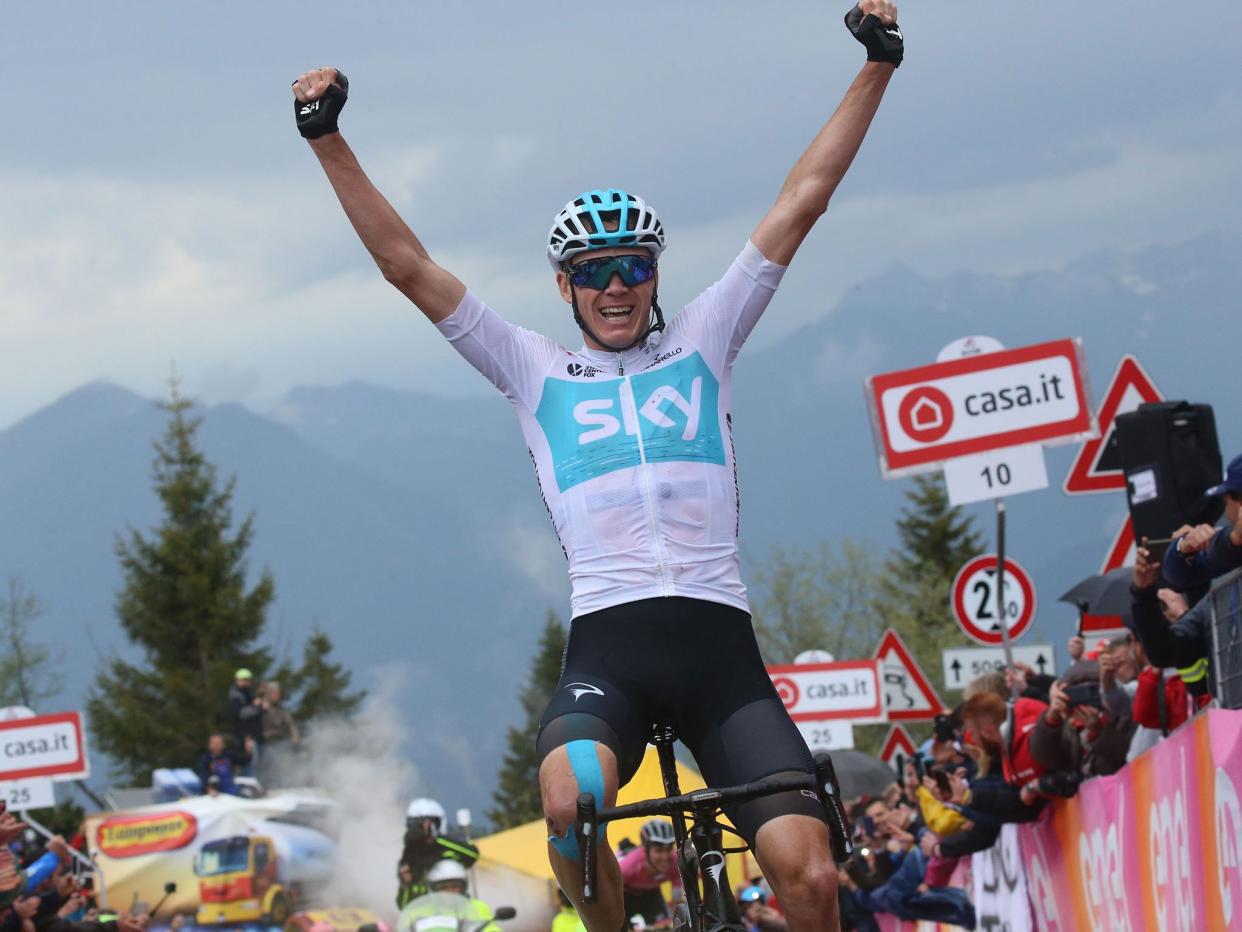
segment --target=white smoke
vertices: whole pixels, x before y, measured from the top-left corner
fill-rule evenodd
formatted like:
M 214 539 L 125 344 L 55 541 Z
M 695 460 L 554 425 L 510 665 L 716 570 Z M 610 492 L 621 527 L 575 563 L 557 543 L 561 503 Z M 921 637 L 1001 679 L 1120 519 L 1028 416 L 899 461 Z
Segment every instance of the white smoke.
M 272 761 L 272 785 L 280 787 L 313 787 L 327 794 L 338 807 L 336 839 L 338 846 L 337 870 L 327 888 L 312 892 L 317 905 L 367 908 L 387 919 L 395 918 L 396 866 L 401 853 L 406 807 L 421 782 L 415 766 L 402 753 L 408 735 L 400 716 L 398 698 L 404 678 L 393 669 L 380 677 L 380 687 L 369 696 L 360 713 L 348 720 L 321 720 L 301 725 L 306 736 L 299 754 Z

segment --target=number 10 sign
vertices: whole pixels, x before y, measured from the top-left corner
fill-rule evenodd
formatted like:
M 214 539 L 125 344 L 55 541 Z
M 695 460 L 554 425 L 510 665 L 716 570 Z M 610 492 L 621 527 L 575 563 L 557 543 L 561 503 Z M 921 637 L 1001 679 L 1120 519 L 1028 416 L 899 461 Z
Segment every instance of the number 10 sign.
M 966 635 L 980 644 L 995 646 L 1003 643 L 997 612 L 997 558 L 995 554 L 986 554 L 968 561 L 957 574 L 952 585 L 951 607 L 959 626 Z M 1036 601 L 1034 586 L 1029 575 L 1022 566 L 1006 556 L 1004 589 L 1005 619 L 1010 639 L 1017 639 L 1028 630 L 1034 618 Z

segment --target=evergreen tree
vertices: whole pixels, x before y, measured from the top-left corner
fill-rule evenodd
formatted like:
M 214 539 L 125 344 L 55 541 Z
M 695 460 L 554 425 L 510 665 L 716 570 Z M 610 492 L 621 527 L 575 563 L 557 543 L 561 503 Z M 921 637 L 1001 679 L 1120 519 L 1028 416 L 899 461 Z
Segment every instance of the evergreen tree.
M 30 627 L 46 613 L 46 608 L 38 596 L 27 590 L 20 578 L 12 577 L 8 580 L 7 596 L 0 596 L 0 706 L 21 705 L 38 712 L 51 711 L 40 707 L 59 693 L 63 679 L 52 669 L 53 659 L 47 647 L 30 639 Z
M 542 818 L 543 813 L 540 794 L 535 746 L 541 717 L 559 681 L 562 660 L 567 638 L 566 630 L 553 611 L 549 611 L 532 663 L 529 676 L 519 694 L 519 701 L 524 715 L 523 724 L 509 728 L 507 734 L 507 749 L 497 779 L 497 786 L 493 796 L 494 805 L 488 815 L 496 829 L 504 829 Z
M 275 589 L 272 577 L 265 570 L 253 586 L 247 587 L 246 554 L 253 536 L 253 514 L 234 529 L 231 508 L 235 479 L 220 484 L 215 469 L 198 449 L 196 433 L 201 419 L 191 415 L 192 402 L 180 396 L 174 383 L 169 401 L 161 405 L 169 414 L 166 432 L 155 444 L 153 481 L 163 508 L 163 522 L 149 535 L 132 528 L 114 544 L 125 580 L 114 606 L 123 631 L 142 656 L 137 664 L 115 655 L 104 662 L 88 701 L 90 721 L 101 746 L 131 779 L 146 782 L 153 767 L 194 765 L 212 730 L 226 730 L 231 718 L 226 697 L 235 669 L 245 665 L 261 676 L 271 663 L 270 652 L 257 645 Z
M 886 562 L 884 583 L 878 609 L 887 622 L 901 635 L 930 679 L 943 690 L 941 655 L 943 648 L 964 642 L 949 606 L 952 581 L 960 567 L 983 551 L 983 542 L 970 517 L 950 504 L 939 473 L 915 476 L 913 487 L 906 490 L 907 503 L 897 522 L 899 543 Z
M 960 507 L 950 505 L 944 484 L 939 473 L 914 476 L 914 486 L 905 490 L 907 502 L 897 523 L 901 546 L 889 562 L 890 573 L 902 574 L 915 570 L 933 570 L 937 576 L 951 581 L 963 564 L 982 552 L 983 542 L 970 517 L 964 514 Z
M 301 664 L 295 668 L 284 665 L 272 676 L 281 684 L 285 697 L 283 703 L 300 727 L 306 727 L 317 719 L 343 717 L 350 717 L 366 697 L 366 690 L 350 692 L 352 675 L 342 664 L 331 662 L 332 641 L 326 633 L 316 627 L 304 646 Z

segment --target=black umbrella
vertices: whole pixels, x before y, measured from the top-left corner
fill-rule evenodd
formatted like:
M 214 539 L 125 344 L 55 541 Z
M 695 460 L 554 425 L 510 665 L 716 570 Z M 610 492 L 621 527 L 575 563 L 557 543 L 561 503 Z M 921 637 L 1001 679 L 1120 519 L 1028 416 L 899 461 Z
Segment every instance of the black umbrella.
M 879 759 L 860 751 L 849 749 L 831 750 L 831 757 L 840 785 L 841 796 L 848 799 L 865 795 L 878 796 L 897 780 L 894 770 Z
M 1076 606 L 1082 612 L 1093 615 L 1130 617 L 1132 596 L 1130 587 L 1132 576 L 1131 568 L 1124 567 L 1111 570 L 1105 574 L 1091 576 L 1081 581 L 1059 597 L 1059 601 Z

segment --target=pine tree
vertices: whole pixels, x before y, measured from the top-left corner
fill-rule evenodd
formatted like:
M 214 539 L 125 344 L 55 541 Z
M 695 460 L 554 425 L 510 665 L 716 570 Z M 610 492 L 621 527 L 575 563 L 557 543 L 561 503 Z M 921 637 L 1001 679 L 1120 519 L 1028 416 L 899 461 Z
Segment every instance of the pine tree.
M 926 474 L 915 477 L 913 487 L 906 490 L 907 503 L 897 523 L 900 542 L 887 560 L 879 610 L 888 623 L 899 632 L 928 676 L 943 690 L 941 650 L 963 641 L 949 606 L 952 581 L 960 567 L 983 551 L 983 542 L 970 517 L 950 504 L 939 474 Z
M 531 666 L 528 678 L 518 696 L 524 715 L 523 725 L 510 727 L 507 733 L 507 749 L 497 779 L 497 786 L 493 796 L 494 806 L 487 814 L 497 829 L 504 829 L 542 818 L 542 811 L 535 746 L 542 715 L 554 692 L 559 679 L 567 637 L 566 630 L 553 611 L 549 611 Z
M 350 692 L 352 674 L 341 664 L 329 660 L 333 646 L 330 636 L 316 627 L 304 646 L 301 664 L 296 669 L 284 664 L 273 676 L 281 685 L 285 695 L 283 703 L 299 726 L 305 728 L 317 719 L 350 717 L 366 697 L 366 690 Z
M 198 448 L 196 435 L 201 419 L 191 415 L 192 403 L 179 395 L 174 382 L 170 400 L 161 405 L 169 414 L 166 432 L 155 444 L 153 482 L 164 511 L 162 523 L 148 535 L 134 529 L 117 539 L 115 548 L 125 580 L 114 606 L 123 631 L 142 654 L 137 664 L 115 655 L 104 662 L 88 701 L 89 720 L 100 744 L 130 778 L 146 783 L 153 767 L 194 765 L 212 731 L 226 729 L 230 719 L 227 694 L 234 670 L 245 665 L 261 676 L 271 663 L 270 651 L 257 645 L 274 592 L 273 578 L 266 570 L 248 589 L 246 555 L 253 536 L 253 514 L 234 529 L 231 508 L 235 479 L 220 484 L 216 471 Z

